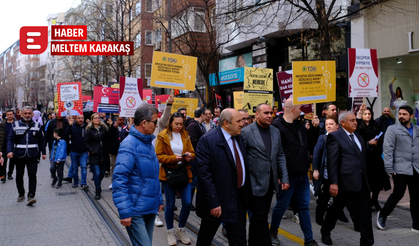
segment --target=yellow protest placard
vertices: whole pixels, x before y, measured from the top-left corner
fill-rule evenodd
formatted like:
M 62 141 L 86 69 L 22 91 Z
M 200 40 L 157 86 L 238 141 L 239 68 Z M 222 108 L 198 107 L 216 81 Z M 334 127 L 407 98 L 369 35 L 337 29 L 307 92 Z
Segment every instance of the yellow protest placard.
M 150 86 L 155 87 L 168 88 L 194 91 L 195 87 L 197 64 L 197 58 L 195 57 L 176 54 L 154 51 L 153 56 L 152 68 Z
M 255 115 L 256 106 L 262 103 L 268 104 L 272 106 L 273 98 L 273 69 L 263 68 L 245 67 L 244 85 L 244 89 L 243 104 L 242 108 L 248 111 L 249 115 Z
M 183 107 L 186 108 L 187 112 L 187 115 L 193 118 L 194 116 L 194 111 L 199 107 L 197 98 L 176 98 L 175 96 L 174 101 L 174 102 L 171 109 L 171 114 L 175 113 L 178 109 Z
M 243 108 L 243 99 L 244 93 L 241 91 L 234 91 L 233 93 L 234 103 L 234 107 L 237 111 L 238 110 Z
M 58 111 L 58 93 L 55 93 L 54 96 L 54 112 L 57 113 Z
M 336 70 L 335 61 L 301 61 L 297 62 L 293 62 L 293 105 L 327 102 L 336 101 Z

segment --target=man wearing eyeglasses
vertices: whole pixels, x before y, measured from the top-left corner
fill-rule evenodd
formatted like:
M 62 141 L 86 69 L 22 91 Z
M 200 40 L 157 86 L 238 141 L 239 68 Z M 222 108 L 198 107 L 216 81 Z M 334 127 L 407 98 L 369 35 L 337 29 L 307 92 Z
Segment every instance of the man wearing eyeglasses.
M 247 110 L 241 109 L 237 110 L 239 111 L 242 117 L 243 124 L 243 128 L 249 125 L 250 118 L 248 113 Z

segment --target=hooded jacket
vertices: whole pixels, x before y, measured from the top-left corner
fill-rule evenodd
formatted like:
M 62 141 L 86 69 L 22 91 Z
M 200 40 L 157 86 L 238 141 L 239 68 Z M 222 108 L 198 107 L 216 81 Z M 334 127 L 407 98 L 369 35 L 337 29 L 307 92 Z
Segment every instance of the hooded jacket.
M 74 121 L 73 125 L 69 125 L 66 129 L 64 134 L 66 138 L 70 140 L 70 135 L 71 137 L 71 152 L 79 153 L 83 153 L 87 151 L 87 150 L 84 144 L 84 140 L 86 132 L 86 128 L 87 124 L 83 123 L 81 126 L 75 122 Z
M 101 121 L 99 128 L 95 128 L 90 122 L 86 129 L 86 134 L 84 140 L 84 145 L 89 153 L 89 163 L 92 165 L 107 165 L 110 163 L 108 147 L 109 135 L 109 130 L 107 126 Z
M 131 127 L 129 135 L 121 144 L 119 149 L 113 174 L 112 191 L 113 199 L 114 203 L 118 210 L 120 218 L 123 219 L 134 216 L 138 216 L 150 214 L 157 214 L 160 205 L 163 205 L 163 199 L 160 187 L 159 174 L 159 164 L 152 142 L 155 137 L 154 135 L 145 135 L 138 131 L 135 127 Z

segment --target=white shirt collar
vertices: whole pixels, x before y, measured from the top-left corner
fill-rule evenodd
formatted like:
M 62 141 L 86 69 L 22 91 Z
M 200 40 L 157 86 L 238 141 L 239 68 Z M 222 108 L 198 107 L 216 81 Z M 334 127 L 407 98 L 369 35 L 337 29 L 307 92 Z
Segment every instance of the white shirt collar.
M 226 140 L 227 141 L 231 138 L 233 137 L 226 131 L 221 127 L 221 130 L 224 136 L 224 137 Z

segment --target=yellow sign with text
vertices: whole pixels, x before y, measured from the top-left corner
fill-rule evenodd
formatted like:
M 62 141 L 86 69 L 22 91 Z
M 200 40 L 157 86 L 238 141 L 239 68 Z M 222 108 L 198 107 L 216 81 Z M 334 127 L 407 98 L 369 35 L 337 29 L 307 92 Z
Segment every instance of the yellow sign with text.
M 190 117 L 194 118 L 194 111 L 199 107 L 197 98 L 176 98 L 175 96 L 174 101 L 174 102 L 171 109 L 171 114 L 175 113 L 180 108 L 186 108 L 187 114 Z
M 293 62 L 293 104 L 296 105 L 314 103 L 318 103 L 334 101 L 336 100 L 336 70 L 335 61 L 300 61 L 296 62 Z
M 265 68 L 264 68 L 245 67 L 244 84 L 244 92 L 247 92 L 247 90 L 252 91 L 262 91 L 271 92 L 272 94 L 273 88 L 273 69 Z
M 237 111 L 238 110 L 243 108 L 243 101 L 244 97 L 243 99 L 244 93 L 241 91 L 235 91 L 233 93 L 234 103 L 234 107 Z
M 197 66 L 197 58 L 195 57 L 176 54 L 154 51 L 153 56 L 152 68 L 150 86 L 155 87 L 167 88 L 185 90 L 194 91 L 195 89 L 196 76 Z
M 268 94 L 248 93 L 244 93 L 244 104 L 242 108 L 246 110 L 249 114 L 250 115 L 255 115 L 256 109 L 256 107 L 260 104 L 264 103 L 269 105 L 272 107 L 273 100 L 273 96 L 272 94 Z

